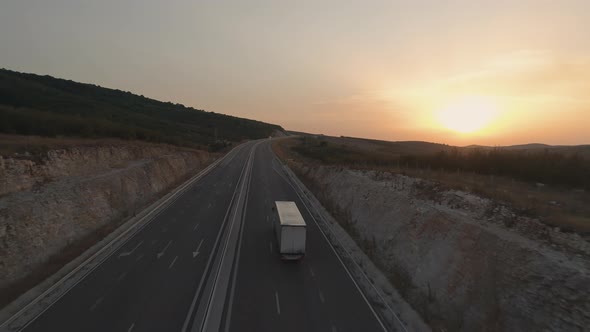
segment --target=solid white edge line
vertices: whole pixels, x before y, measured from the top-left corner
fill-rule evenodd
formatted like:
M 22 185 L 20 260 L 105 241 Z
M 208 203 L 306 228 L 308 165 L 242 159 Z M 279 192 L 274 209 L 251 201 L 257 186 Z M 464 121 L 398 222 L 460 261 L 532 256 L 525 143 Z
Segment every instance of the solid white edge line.
M 361 273 L 365 279 L 371 286 L 375 292 L 391 313 L 396 319 L 404 331 L 408 332 L 407 328 L 393 309 L 385 299 L 379 290 L 375 286 L 373 283 L 362 269 L 354 259 L 351 254 L 341 242 L 335 234 L 334 236 L 335 238 L 351 260 Z M 319 215 L 324 221 L 331 233 L 334 234 L 329 223 L 323 216 L 323 214 L 317 211 Z M 300 190 L 304 193 L 303 189 Z M 310 202 L 311 204 L 311 199 Z
M 233 302 L 239 265 L 239 260 L 241 253 L 241 247 L 245 225 L 247 212 L 249 193 L 251 182 L 256 151 L 254 151 L 251 164 L 250 171 L 248 176 L 248 180 L 244 205 L 243 210 L 243 217 L 241 225 L 240 233 L 237 246 L 238 246 L 235 262 L 234 274 L 232 280 L 228 308 L 226 315 L 225 328 L 225 332 L 229 332 L 231 324 L 231 318 L 233 306 Z M 256 144 L 253 148 L 255 150 L 262 142 Z M 272 241 L 271 243 L 271 253 L 272 251 Z
M 236 217 L 238 214 L 240 205 L 240 201 L 244 202 L 244 209 L 246 204 L 244 200 L 247 197 L 249 182 L 251 178 L 251 173 L 253 162 L 253 155 L 258 145 L 263 142 L 259 142 L 254 144 L 246 162 L 246 170 L 245 177 L 242 182 L 241 185 L 236 208 L 233 212 L 233 216 L 231 219 L 231 224 L 227 234 L 228 234 L 223 248 L 222 255 L 213 280 L 213 286 L 207 303 L 205 316 L 201 326 L 201 330 L 208 325 L 210 314 L 210 308 L 213 301 L 213 297 L 218 287 L 218 281 L 220 277 L 222 267 L 226 257 L 232 230 L 233 230 L 236 223 Z M 230 271 L 233 269 L 233 261 L 231 261 L 232 267 Z M 240 186 L 240 181 L 238 181 L 238 186 Z M 225 306 L 224 302 L 223 306 Z
M 195 309 L 197 299 L 200 292 L 205 281 L 204 275 L 205 273 L 213 262 L 213 255 L 215 251 L 222 236 L 221 230 L 225 227 L 225 223 L 227 222 L 230 213 L 231 207 L 236 196 L 237 192 L 239 186 L 237 184 L 234 190 L 229 204 L 221 226 L 215 241 L 211 250 L 207 263 L 205 267 L 203 276 L 201 279 L 190 306 L 182 328 L 181 332 L 186 332 L 188 328 L 188 325 Z M 245 172 L 246 164 L 241 169 L 239 178 L 237 183 L 239 184 L 240 180 Z

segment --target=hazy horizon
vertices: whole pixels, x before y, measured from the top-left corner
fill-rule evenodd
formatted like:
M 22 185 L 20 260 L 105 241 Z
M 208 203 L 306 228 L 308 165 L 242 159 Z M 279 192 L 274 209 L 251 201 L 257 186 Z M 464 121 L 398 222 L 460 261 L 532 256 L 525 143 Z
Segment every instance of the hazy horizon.
M 395 141 L 426 141 L 456 145 L 509 145 L 535 143 L 558 145 L 590 144 L 590 96 L 590 46 L 587 35 L 590 19 L 590 1 L 520 1 L 512 3 L 485 1 L 450 1 L 443 4 L 436 1 L 304 2 L 278 4 L 264 1 L 242 2 L 213 2 L 171 1 L 166 3 L 138 1 L 105 1 L 101 2 L 60 0 L 49 3 L 38 1 L 7 1 L 0 13 L 1 68 L 52 76 L 128 91 L 155 99 L 179 103 L 196 108 L 278 124 L 289 130 Z

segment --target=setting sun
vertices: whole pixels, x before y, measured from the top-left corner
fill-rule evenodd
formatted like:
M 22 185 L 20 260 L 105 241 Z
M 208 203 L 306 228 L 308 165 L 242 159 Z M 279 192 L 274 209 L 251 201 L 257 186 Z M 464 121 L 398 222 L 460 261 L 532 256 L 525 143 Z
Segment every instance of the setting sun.
M 483 129 L 491 123 L 497 115 L 498 111 L 497 106 L 494 101 L 489 98 L 477 96 L 471 96 L 459 99 L 438 110 L 435 115 L 440 124 L 447 129 L 462 133 L 471 133 Z

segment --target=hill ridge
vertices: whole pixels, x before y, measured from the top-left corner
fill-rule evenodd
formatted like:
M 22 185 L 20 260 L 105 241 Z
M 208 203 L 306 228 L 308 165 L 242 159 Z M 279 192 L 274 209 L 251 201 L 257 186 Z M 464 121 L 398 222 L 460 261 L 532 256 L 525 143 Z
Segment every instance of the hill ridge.
M 177 103 L 165 102 L 124 91 L 100 86 L 90 83 L 82 83 L 50 76 L 18 72 L 0 68 L 0 133 L 51 136 L 104 137 L 112 137 L 168 143 L 182 146 L 218 148 L 230 142 L 268 137 L 276 131 L 284 131 L 281 126 L 254 120 L 197 109 Z

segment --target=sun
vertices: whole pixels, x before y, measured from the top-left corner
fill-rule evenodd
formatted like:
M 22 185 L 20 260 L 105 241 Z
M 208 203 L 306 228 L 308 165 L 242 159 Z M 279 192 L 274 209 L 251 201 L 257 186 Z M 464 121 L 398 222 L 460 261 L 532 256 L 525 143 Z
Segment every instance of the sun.
M 440 125 L 450 130 L 466 134 L 478 131 L 486 127 L 496 118 L 498 111 L 497 105 L 491 98 L 478 96 L 467 96 L 459 99 L 436 111 L 435 115 Z

